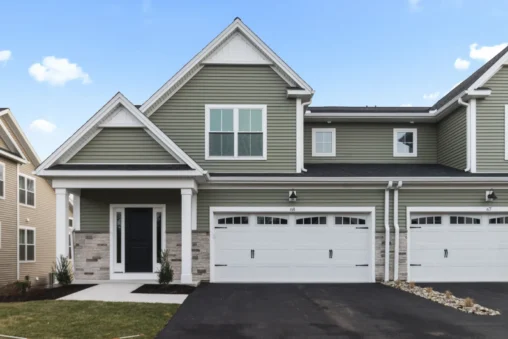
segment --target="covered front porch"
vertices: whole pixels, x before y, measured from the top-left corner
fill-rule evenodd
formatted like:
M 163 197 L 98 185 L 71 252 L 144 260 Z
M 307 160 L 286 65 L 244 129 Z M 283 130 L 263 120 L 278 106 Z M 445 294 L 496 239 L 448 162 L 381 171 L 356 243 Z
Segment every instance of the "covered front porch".
M 197 184 L 194 179 L 170 178 L 68 178 L 52 180 L 56 191 L 57 213 L 56 221 L 57 235 L 57 256 L 67 255 L 69 246 L 67 233 L 68 217 L 68 194 L 74 194 L 74 271 L 76 280 L 156 280 L 160 264 L 160 252 L 168 248 L 174 273 L 174 281 L 186 284 L 207 279 L 209 267 L 209 255 L 205 248 L 209 248 L 209 234 L 194 234 L 194 240 L 192 231 L 197 229 Z

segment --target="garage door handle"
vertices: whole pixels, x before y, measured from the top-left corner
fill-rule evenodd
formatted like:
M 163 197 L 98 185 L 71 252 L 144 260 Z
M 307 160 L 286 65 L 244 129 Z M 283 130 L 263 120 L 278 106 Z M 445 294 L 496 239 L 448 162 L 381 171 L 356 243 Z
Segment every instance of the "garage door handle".
M 444 249 L 444 257 L 447 258 L 448 258 L 448 250 L 446 249 Z
M 331 248 L 329 251 L 329 257 L 330 259 L 333 258 L 333 251 Z
M 255 250 L 251 249 L 251 258 L 252 260 L 255 256 Z

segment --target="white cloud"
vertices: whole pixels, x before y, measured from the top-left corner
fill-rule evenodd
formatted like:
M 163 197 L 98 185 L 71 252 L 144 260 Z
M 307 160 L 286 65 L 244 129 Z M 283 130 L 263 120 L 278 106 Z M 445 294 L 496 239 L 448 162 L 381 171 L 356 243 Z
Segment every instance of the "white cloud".
M 474 43 L 470 45 L 470 57 L 475 60 L 480 60 L 485 62 L 489 60 L 497 54 L 506 47 L 508 46 L 508 43 L 502 43 L 497 45 L 489 46 L 485 46 L 479 47 L 478 43 Z
M 48 56 L 43 59 L 42 63 L 36 63 L 30 66 L 29 73 L 37 82 L 47 82 L 52 85 L 63 85 L 67 82 L 72 80 L 81 79 L 83 84 L 91 83 L 91 80 L 88 74 L 83 71 L 81 67 L 74 63 L 70 63 L 68 59 L 64 58 L 57 58 L 53 56 Z
M 417 11 L 421 9 L 421 0 L 408 0 L 408 2 L 410 10 L 415 11 Z
M 400 107 L 411 107 L 414 105 L 410 104 L 401 104 Z
M 11 59 L 12 55 L 12 52 L 9 50 L 1 50 L 0 53 L 0 62 L 6 62 Z
M 457 58 L 454 64 L 454 67 L 458 70 L 466 70 L 468 69 L 470 65 L 470 61 L 459 58 Z
M 435 100 L 439 97 L 440 93 L 438 92 L 432 92 L 434 93 L 424 94 L 423 97 L 425 100 Z
M 45 133 L 49 133 L 53 132 L 56 128 L 56 125 L 46 120 L 42 119 L 38 119 L 33 121 L 30 125 L 30 129 L 36 131 L 40 131 Z

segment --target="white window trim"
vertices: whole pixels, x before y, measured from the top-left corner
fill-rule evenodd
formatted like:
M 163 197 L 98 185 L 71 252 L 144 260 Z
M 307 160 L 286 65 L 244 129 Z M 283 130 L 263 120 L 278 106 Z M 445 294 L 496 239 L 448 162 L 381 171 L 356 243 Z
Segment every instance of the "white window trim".
M 224 104 L 226 105 L 212 104 L 207 104 L 205 107 L 205 160 L 248 160 L 252 161 L 259 160 L 267 160 L 267 105 L 250 105 L 246 104 L 238 105 Z M 238 113 L 239 109 L 262 109 L 262 122 L 263 144 L 263 156 L 238 156 L 238 142 L 239 124 Z M 209 140 L 210 118 L 210 109 L 233 109 L 234 151 L 234 156 L 209 156 Z
M 505 142 L 505 160 L 508 160 L 508 105 L 505 105 Z
M 418 143 L 417 128 L 394 128 L 393 131 L 393 157 L 417 157 L 418 145 Z M 414 152 L 410 154 L 401 154 L 397 152 L 397 142 L 398 144 L 397 134 L 400 132 L 412 132 L 413 134 L 413 148 Z
M 315 157 L 335 157 L 336 155 L 336 129 L 334 128 L 312 128 L 312 156 Z M 316 133 L 318 133 L 319 132 L 331 132 L 332 134 L 332 148 L 331 153 L 317 153 L 316 148 Z
M 29 176 L 28 175 L 19 173 L 18 176 L 18 201 L 19 205 L 24 206 L 30 208 L 36 208 L 37 199 L 36 198 L 36 190 L 37 182 L 35 177 Z M 27 184 L 26 180 L 27 178 L 33 180 L 34 182 L 34 205 L 29 205 L 25 203 L 21 203 L 19 201 L 19 190 L 21 189 L 19 185 L 19 177 L 24 177 L 25 179 L 25 191 L 28 192 L 27 188 Z M 27 194 L 25 194 L 25 202 L 27 201 Z
M 6 169 L 5 164 L 6 163 L 0 162 L 0 166 L 2 169 L 2 175 L 0 179 L 1 179 L 3 187 L 3 195 L 0 195 L 0 199 L 5 199 L 6 191 L 5 174 Z M 1 249 L 1 245 L 0 243 L 0 247 Z
M 36 253 L 37 252 L 36 247 L 37 249 L 36 240 L 36 228 L 27 226 L 19 226 L 18 229 L 18 262 L 21 263 L 35 263 L 37 258 Z M 27 256 L 26 245 L 27 237 L 26 230 L 30 230 L 34 232 L 34 242 L 33 247 L 34 245 L 34 260 L 26 260 Z M 19 245 L 20 247 L 19 238 L 19 230 L 24 230 L 25 232 L 25 260 L 20 260 L 19 257 Z

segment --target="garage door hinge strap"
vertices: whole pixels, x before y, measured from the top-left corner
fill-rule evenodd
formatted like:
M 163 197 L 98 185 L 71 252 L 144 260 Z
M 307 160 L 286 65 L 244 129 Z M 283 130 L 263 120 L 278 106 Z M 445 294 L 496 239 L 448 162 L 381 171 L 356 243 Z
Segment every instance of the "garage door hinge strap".
M 356 267 L 367 267 L 370 265 L 366 264 L 357 264 Z
M 215 267 L 223 267 L 227 266 L 227 264 L 215 264 Z
M 410 264 L 410 266 L 418 266 L 418 267 L 423 265 L 419 264 Z
M 215 229 L 227 229 L 227 227 L 220 227 L 216 226 Z

